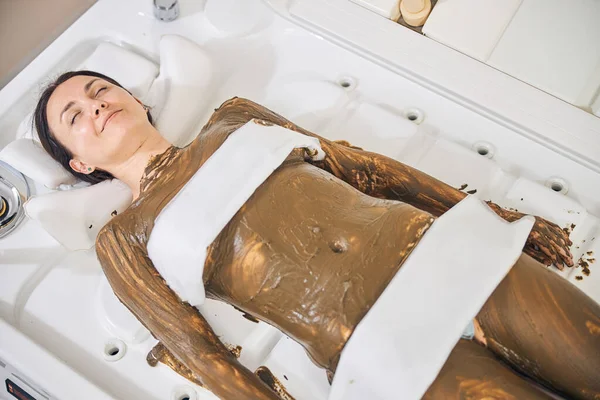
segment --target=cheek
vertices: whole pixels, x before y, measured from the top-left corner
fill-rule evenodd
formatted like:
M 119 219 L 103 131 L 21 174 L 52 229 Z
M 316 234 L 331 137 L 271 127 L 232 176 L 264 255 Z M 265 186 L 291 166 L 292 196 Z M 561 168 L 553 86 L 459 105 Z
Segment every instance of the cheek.
M 75 153 L 85 159 L 99 150 L 98 147 L 98 139 L 95 133 L 94 127 L 90 124 L 86 124 L 82 122 L 74 126 L 69 136 L 69 140 L 72 144 L 73 149 Z
M 144 111 L 134 110 L 126 110 L 128 111 L 123 111 L 119 117 L 118 122 L 114 128 L 119 131 L 119 135 L 126 136 L 135 136 L 137 133 L 146 131 L 142 128 L 147 124 L 149 124 L 147 117 Z

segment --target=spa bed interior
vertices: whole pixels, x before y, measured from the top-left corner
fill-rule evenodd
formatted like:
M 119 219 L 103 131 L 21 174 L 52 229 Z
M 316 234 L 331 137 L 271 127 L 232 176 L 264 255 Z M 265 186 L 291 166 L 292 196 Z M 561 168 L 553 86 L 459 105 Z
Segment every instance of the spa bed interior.
M 117 66 L 126 80 L 145 83 L 136 89 L 161 113 L 159 120 L 180 122 L 177 144 L 186 144 L 196 135 L 216 107 L 233 96 L 246 97 L 269 108 L 297 124 L 330 139 L 339 140 L 397 159 L 483 200 L 491 200 L 507 208 L 542 216 L 572 230 L 574 267 L 554 271 L 600 302 L 600 272 L 592 260 L 582 265 L 600 251 L 600 118 L 460 52 L 386 19 L 349 0 L 248 0 L 242 23 L 232 23 L 210 15 L 203 1 L 181 0 L 181 17 L 168 23 L 155 20 L 150 0 L 100 0 L 0 91 L 0 149 L 27 134 L 30 115 L 42 85 L 60 72 L 85 66 Z M 184 379 L 164 365 L 149 366 L 145 357 L 157 342 L 115 297 L 91 248 L 64 246 L 64 235 L 68 235 L 69 206 L 35 217 L 27 214 L 11 233 L 0 239 L 0 379 L 10 378 L 43 399 L 132 399 L 173 400 L 217 398 L 209 391 Z M 225 344 L 240 351 L 239 361 L 253 371 L 265 365 L 297 400 L 326 400 L 329 388 L 326 374 L 310 362 L 302 347 L 266 323 L 251 322 L 230 306 L 209 299 L 201 311 Z M 55 190 L 27 177 L 31 197 L 39 198 L 57 190 L 80 190 L 63 186 Z M 22 177 L 15 171 L 0 165 L 0 175 L 17 183 Z M 12 398 L 1 387 L 0 398 Z M 137 62 L 150 67 L 137 70 Z M 194 51 L 202 53 L 200 62 Z

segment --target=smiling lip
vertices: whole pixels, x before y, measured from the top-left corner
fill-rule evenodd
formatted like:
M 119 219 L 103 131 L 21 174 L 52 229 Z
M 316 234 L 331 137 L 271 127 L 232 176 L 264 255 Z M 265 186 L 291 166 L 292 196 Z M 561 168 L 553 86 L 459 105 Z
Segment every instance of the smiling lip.
M 105 121 L 102 128 L 101 132 L 103 132 L 105 127 L 108 123 L 113 117 L 115 115 L 121 111 L 123 110 L 116 110 L 110 115 L 109 116 Z

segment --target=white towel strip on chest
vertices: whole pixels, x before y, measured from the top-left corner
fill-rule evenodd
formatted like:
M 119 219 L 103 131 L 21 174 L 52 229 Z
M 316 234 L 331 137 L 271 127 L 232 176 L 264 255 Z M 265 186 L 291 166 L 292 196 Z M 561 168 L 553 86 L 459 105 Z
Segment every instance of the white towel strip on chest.
M 513 224 L 502 220 L 486 205 L 474 197 L 467 197 L 434 222 L 380 297 L 354 331 L 342 353 L 332 385 L 329 400 L 419 400 L 434 380 L 467 325 L 476 315 L 483 305 L 520 256 L 534 221 L 534 217 L 525 217 Z
M 294 148 L 307 148 L 316 154 L 313 159 L 323 159 L 325 155 L 319 144 L 319 140 L 275 125 L 267 126 L 253 120 L 232 133 L 161 212 L 156 220 L 147 245 L 148 254 L 155 267 L 170 287 L 180 298 L 194 306 L 202 305 L 206 297 L 202 278 L 207 249 L 220 232 L 261 184 L 279 167 Z

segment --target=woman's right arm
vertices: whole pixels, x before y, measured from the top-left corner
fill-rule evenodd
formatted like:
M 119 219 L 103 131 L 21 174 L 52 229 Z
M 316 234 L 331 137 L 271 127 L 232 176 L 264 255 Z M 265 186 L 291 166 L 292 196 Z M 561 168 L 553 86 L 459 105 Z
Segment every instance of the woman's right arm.
M 156 338 L 210 390 L 222 399 L 267 399 L 278 400 L 278 396 L 255 375 L 239 363 L 220 341 L 209 325 L 196 308 L 181 302 L 177 296 L 167 285 L 152 264 L 138 238 L 134 235 L 128 234 L 110 222 L 99 234 L 96 244 L 97 255 L 114 292 L 120 300 Z

